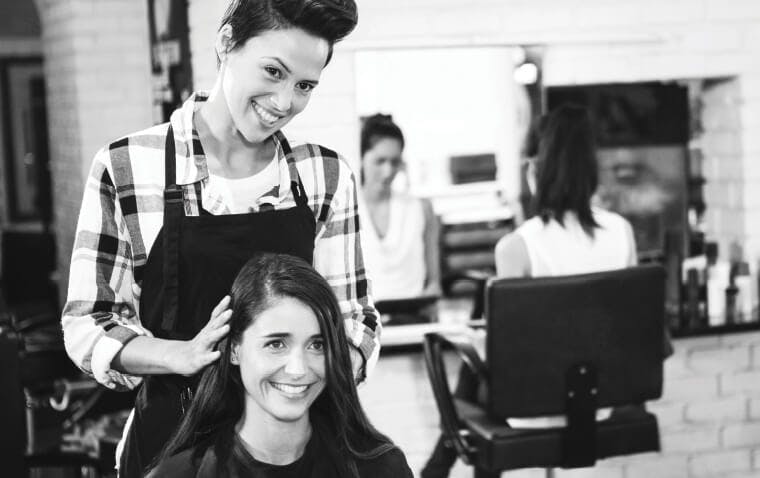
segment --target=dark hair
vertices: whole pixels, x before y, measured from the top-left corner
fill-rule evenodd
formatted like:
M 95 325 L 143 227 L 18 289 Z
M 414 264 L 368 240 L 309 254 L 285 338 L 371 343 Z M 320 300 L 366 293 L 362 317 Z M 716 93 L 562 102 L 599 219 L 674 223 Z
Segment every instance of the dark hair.
M 304 260 L 284 254 L 257 253 L 243 267 L 236 277 L 231 290 L 231 304 L 230 333 L 220 344 L 221 357 L 203 372 L 193 401 L 175 433 L 165 447 L 155 464 L 182 451 L 194 448 L 193 459 L 199 459 L 212 445 L 217 457 L 221 476 L 230 456 L 235 430 L 244 410 L 244 390 L 239 367 L 230 362 L 232 344 L 239 343 L 243 333 L 261 312 L 271 307 L 278 298 L 294 298 L 310 307 L 317 318 L 324 341 L 326 387 L 312 405 L 309 412 L 316 438 L 322 439 L 335 464 L 342 470 L 341 476 L 358 477 L 355 460 L 374 458 L 394 448 L 392 442 L 371 425 L 360 404 L 353 376 L 348 342 L 337 300 L 328 282 Z
M 232 28 L 231 49 L 235 49 L 244 45 L 246 41 L 266 31 L 293 28 L 299 28 L 328 42 L 329 48 L 326 64 L 331 60 L 334 44 L 347 36 L 355 27 L 358 21 L 358 12 L 354 0 L 231 0 L 221 20 L 220 29 L 228 23 Z
M 587 234 L 593 237 L 595 227 L 599 227 L 593 216 L 590 201 L 598 185 L 598 171 L 595 142 L 592 129 L 591 117 L 587 109 L 580 106 L 567 104 L 559 107 L 550 113 L 539 141 L 538 154 L 536 165 L 536 190 L 534 198 L 534 209 L 546 224 L 552 217 L 562 225 L 564 213 L 568 211 L 575 213 L 582 227 Z
M 361 130 L 360 145 L 360 153 L 362 156 L 380 140 L 386 138 L 397 139 L 400 143 L 403 150 L 405 144 L 404 137 L 402 131 L 393 121 L 391 116 L 378 113 L 364 119 Z
M 364 184 L 364 175 L 363 158 L 365 153 L 374 147 L 376 143 L 382 139 L 388 138 L 398 140 L 402 149 L 404 148 L 405 144 L 403 133 L 397 124 L 393 122 L 392 117 L 393 116 L 377 113 L 364 119 L 362 125 L 360 140 L 360 155 L 361 159 L 360 178 L 360 182 Z

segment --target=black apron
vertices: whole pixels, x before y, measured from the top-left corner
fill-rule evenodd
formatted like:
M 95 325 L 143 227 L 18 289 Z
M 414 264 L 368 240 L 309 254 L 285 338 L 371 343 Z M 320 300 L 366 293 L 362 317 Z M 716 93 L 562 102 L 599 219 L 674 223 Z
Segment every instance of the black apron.
M 164 207 L 164 223 L 151 249 L 144 271 L 140 304 L 141 323 L 158 338 L 185 340 L 193 338 L 208 321 L 215 305 L 228 293 L 235 277 L 247 260 L 257 251 L 284 253 L 299 257 L 312 264 L 316 224 L 300 178 L 290 183 L 296 206 L 285 210 L 270 210 L 247 214 L 213 215 L 199 207 L 200 216 L 185 216 L 182 189 L 175 184 L 176 161 L 173 131 L 170 125 L 167 133 L 165 153 L 165 167 L 166 185 Z M 136 399 L 133 419 L 124 444 L 120 462 L 119 477 L 141 477 L 176 429 L 195 388 L 198 377 L 184 377 L 176 375 L 155 375 L 145 377 Z M 289 146 L 284 138 L 279 142 L 286 155 L 290 154 Z

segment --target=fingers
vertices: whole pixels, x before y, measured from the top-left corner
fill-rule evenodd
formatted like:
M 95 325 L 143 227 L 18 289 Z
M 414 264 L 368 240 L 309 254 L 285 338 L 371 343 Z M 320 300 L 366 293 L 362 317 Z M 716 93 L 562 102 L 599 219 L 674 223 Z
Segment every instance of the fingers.
M 226 336 L 229 332 L 230 328 L 229 324 L 225 324 L 213 330 L 212 330 L 207 334 L 206 338 L 208 344 L 212 347 L 220 340 Z
M 218 316 L 224 311 L 227 310 L 231 299 L 229 295 L 227 295 L 216 305 L 212 311 L 211 316 L 211 321 Z
M 232 314 L 232 309 L 227 309 L 222 312 L 218 315 L 210 320 L 204 328 L 208 331 L 213 330 L 226 324 L 229 320 Z
M 205 364 L 204 366 L 214 362 L 219 359 L 221 355 L 221 351 L 213 351 L 204 355 L 203 358 Z

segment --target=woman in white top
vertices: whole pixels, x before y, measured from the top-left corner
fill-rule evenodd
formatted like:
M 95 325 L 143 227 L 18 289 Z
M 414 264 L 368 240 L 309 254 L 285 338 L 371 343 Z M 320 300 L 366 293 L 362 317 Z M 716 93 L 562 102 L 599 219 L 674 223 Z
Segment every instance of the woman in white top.
M 403 166 L 402 155 L 405 142 L 401 130 L 389 117 L 377 114 L 366 119 L 361 132 L 361 171 L 362 197 L 359 202 L 361 216 L 365 221 L 362 225 L 362 246 L 375 300 L 398 299 L 440 294 L 439 249 L 438 243 L 439 227 L 429 200 L 394 191 L 391 186 L 394 179 Z
M 598 170 L 590 116 L 585 108 L 567 105 L 559 107 L 551 113 L 541 134 L 537 161 L 529 163 L 527 180 L 533 196 L 533 205 L 537 215 L 528 220 L 512 233 L 504 237 L 498 243 L 494 254 L 498 277 L 527 277 L 576 274 L 623 268 L 636 264 L 636 249 L 631 226 L 624 218 L 614 213 L 593 207 L 591 203 L 598 184 Z M 431 457 L 422 472 L 422 478 L 445 478 L 456 459 L 456 453 L 440 439 Z M 463 366 L 455 395 L 466 400 L 478 401 L 479 393 L 477 379 Z M 509 425 L 520 428 L 565 426 L 564 416 L 520 419 L 508 419 Z M 599 410 L 598 418 L 609 416 L 609 410 Z
M 623 268 L 636 264 L 636 249 L 631 225 L 620 215 L 592 206 L 592 199 L 598 184 L 598 171 L 590 116 L 586 109 L 578 106 L 564 105 L 555 110 L 549 117 L 539 145 L 538 159 L 529 163 L 527 180 L 533 196 L 533 205 L 537 215 L 524 223 L 515 232 L 504 237 L 497 243 L 495 257 L 498 277 L 529 277 L 577 274 Z

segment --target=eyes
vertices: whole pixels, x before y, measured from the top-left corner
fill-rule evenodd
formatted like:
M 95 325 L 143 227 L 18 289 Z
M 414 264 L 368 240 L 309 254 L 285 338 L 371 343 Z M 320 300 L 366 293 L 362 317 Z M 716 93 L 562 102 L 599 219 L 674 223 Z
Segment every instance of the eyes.
M 264 66 L 263 69 L 272 80 L 279 81 L 285 78 L 285 74 L 280 68 L 273 66 Z M 315 85 L 309 82 L 302 81 L 295 84 L 295 88 L 300 92 L 304 94 L 310 93 L 315 87 Z
M 399 168 L 402 164 L 402 159 L 397 157 L 394 158 L 378 157 L 375 159 L 375 163 L 379 166 L 383 165 L 387 163 L 394 168 Z
M 264 348 L 272 352 L 281 352 L 287 350 L 288 345 L 284 339 L 274 339 L 264 343 Z M 310 341 L 307 345 L 307 350 L 320 354 L 324 352 L 325 345 L 324 344 L 324 340 L 320 338 L 315 338 Z

